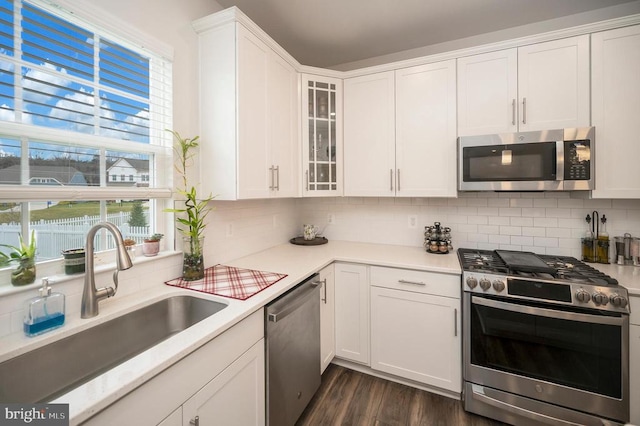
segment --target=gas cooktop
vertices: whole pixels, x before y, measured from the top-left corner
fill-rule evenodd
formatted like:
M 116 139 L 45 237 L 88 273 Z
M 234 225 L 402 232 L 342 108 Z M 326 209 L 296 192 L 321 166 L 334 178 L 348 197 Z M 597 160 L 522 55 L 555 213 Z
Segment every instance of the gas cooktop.
M 595 268 L 573 257 L 550 255 L 539 255 L 529 252 L 501 250 L 491 251 L 459 248 L 458 255 L 463 271 L 463 290 L 469 292 L 540 301 L 548 303 L 578 306 L 584 308 L 629 313 L 627 290 L 615 279 L 601 272 Z

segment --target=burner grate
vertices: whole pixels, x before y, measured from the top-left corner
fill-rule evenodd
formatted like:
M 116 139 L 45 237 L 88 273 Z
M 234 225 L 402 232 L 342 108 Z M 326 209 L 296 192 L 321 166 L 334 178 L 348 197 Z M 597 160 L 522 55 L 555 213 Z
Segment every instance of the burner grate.
M 578 282 L 588 282 L 603 286 L 614 286 L 618 285 L 618 281 L 587 264 L 572 257 L 562 256 L 542 255 L 541 258 L 550 266 L 556 269 L 556 277 L 561 279 Z
M 473 271 L 483 271 L 495 273 L 507 273 L 508 269 L 500 257 L 492 251 L 459 248 L 458 250 L 458 254 L 461 265 L 464 270 Z

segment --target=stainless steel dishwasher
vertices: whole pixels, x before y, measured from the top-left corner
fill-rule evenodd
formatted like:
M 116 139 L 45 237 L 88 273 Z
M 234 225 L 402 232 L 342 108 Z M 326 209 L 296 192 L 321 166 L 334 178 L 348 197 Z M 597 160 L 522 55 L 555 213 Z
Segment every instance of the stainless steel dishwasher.
M 267 424 L 271 426 L 293 426 L 321 384 L 320 363 L 320 301 L 319 294 L 320 284 L 317 273 L 307 278 L 300 284 L 279 298 L 267 305 L 265 312 L 266 356 L 266 408 Z

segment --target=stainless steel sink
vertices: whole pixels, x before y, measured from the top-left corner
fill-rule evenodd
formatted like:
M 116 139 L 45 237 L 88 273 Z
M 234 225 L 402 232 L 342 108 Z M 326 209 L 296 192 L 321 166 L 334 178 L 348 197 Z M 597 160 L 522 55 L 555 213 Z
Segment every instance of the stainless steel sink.
M 0 402 L 32 403 L 49 401 L 88 381 L 110 369 L 225 308 L 225 304 L 189 296 L 175 296 L 157 302 L 27 353 L 0 363 Z

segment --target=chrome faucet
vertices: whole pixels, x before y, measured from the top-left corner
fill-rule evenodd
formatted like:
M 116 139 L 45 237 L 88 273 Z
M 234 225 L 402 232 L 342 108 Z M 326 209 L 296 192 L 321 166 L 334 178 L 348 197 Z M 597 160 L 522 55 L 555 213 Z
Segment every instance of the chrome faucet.
M 118 287 L 118 280 L 117 276 L 119 271 L 131 268 L 133 264 L 128 254 L 120 231 L 114 224 L 107 222 L 100 222 L 92 227 L 88 232 L 86 243 L 85 275 L 84 286 L 81 305 L 81 318 L 90 318 L 98 315 L 99 311 L 97 303 L 101 300 L 115 295 Z M 94 271 L 94 239 L 98 230 L 103 228 L 107 230 L 113 235 L 116 242 L 116 269 L 113 275 L 113 280 L 116 287 L 104 287 L 96 290 Z

